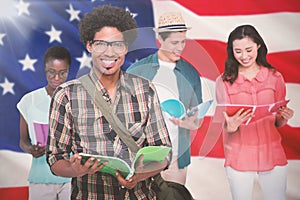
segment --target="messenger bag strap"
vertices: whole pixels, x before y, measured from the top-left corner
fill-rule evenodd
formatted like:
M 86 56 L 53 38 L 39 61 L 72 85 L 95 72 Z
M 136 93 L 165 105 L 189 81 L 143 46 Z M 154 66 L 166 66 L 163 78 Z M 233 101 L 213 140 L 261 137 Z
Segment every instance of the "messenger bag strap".
M 82 85 L 87 91 L 92 98 L 94 102 L 101 111 L 109 123 L 122 140 L 128 147 L 132 152 L 136 153 L 139 149 L 138 145 L 136 143 L 132 137 L 129 131 L 125 127 L 116 115 L 114 115 L 110 106 L 104 99 L 102 96 L 95 92 L 96 90 L 95 89 L 96 87 L 91 79 L 90 75 L 85 75 L 77 79 L 82 83 Z

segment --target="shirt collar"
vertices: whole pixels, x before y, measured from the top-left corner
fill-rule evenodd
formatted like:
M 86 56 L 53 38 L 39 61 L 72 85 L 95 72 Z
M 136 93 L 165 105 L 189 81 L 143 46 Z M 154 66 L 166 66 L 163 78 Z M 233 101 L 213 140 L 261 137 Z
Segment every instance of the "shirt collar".
M 158 70 L 160 66 L 159 65 L 158 50 L 157 52 L 153 54 L 153 58 L 152 63 L 155 63 L 155 65 L 152 65 L 153 68 L 157 70 Z M 173 69 L 180 71 L 181 71 L 181 66 L 185 64 L 181 63 L 183 62 L 182 58 L 181 58 L 175 62 L 175 68 Z
M 135 89 L 133 83 L 131 85 L 131 81 L 127 80 L 124 79 L 126 79 L 125 76 L 128 75 L 121 70 L 119 81 L 118 80 L 117 90 L 122 89 L 120 90 L 124 90 L 134 96 L 135 96 Z M 105 89 L 98 79 L 96 75 L 93 71 L 94 70 L 90 70 L 90 76 L 95 84 L 97 89 L 101 91 L 105 90 Z
M 256 77 L 253 78 L 259 82 L 261 82 L 265 81 L 268 75 L 268 68 L 264 67 L 260 67 L 260 69 L 256 76 Z M 245 82 L 246 81 L 247 81 L 249 80 L 242 75 L 243 74 L 238 73 L 238 76 L 235 82 L 239 84 L 241 84 Z

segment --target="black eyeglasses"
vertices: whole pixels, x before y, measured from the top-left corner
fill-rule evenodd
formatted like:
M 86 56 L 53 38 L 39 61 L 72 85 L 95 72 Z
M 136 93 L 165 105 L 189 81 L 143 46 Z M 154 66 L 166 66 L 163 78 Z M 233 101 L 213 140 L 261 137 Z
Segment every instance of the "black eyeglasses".
M 117 41 L 109 42 L 102 40 L 91 40 L 90 43 L 91 44 L 94 51 L 100 53 L 105 52 L 107 50 L 108 46 L 111 46 L 113 51 L 116 53 L 121 54 L 119 53 L 124 53 L 126 50 L 127 43 L 124 41 Z
M 66 70 L 62 70 L 57 72 L 54 70 L 47 70 L 46 72 L 45 70 L 47 77 L 51 79 L 56 77 L 57 74 L 59 78 L 62 79 L 66 78 L 68 74 L 68 71 Z

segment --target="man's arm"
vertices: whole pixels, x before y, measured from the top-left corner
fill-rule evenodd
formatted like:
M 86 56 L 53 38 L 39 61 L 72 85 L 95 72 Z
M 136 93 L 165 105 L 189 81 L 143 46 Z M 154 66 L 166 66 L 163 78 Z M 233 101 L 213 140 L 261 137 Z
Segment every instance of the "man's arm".
M 68 113 L 67 112 L 69 104 L 68 98 L 64 92 L 62 88 L 56 90 L 56 91 L 53 95 L 50 106 L 49 121 L 49 131 L 47 147 L 47 161 L 50 167 L 52 172 L 56 175 L 64 177 L 75 177 L 82 176 L 86 174 L 93 174 L 104 166 L 104 164 L 97 166 L 99 162 L 94 162 L 95 158 L 91 158 L 87 160 L 88 161 L 81 165 L 81 157 L 77 152 L 69 159 L 65 158 L 64 153 L 71 153 L 67 150 L 70 149 L 73 142 L 71 132 L 69 128 L 73 126 L 64 122 L 67 121 L 73 121 L 70 119 L 68 119 Z M 60 141 L 64 141 L 64 143 L 60 145 Z M 54 129 L 58 127 L 61 129 Z M 64 128 L 61 127 L 64 126 Z

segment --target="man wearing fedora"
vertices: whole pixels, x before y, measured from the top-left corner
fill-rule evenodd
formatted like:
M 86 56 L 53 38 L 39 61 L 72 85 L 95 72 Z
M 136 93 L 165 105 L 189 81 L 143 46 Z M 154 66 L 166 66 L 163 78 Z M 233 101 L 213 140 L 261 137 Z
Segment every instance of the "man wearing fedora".
M 184 104 L 185 110 L 188 110 L 202 102 L 201 80 L 197 71 L 193 66 L 181 58 L 181 54 L 186 44 L 186 37 L 187 31 L 192 27 L 187 27 L 181 14 L 176 12 L 165 13 L 159 17 L 158 27 L 153 29 L 157 34 L 157 39 L 160 44 L 160 46 L 157 52 L 131 65 L 127 70 L 127 72 L 149 79 L 153 82 L 157 90 L 160 101 L 162 104 L 165 100 L 172 99 L 176 99 Z M 167 170 L 160 173 L 165 181 L 175 182 L 185 186 L 187 173 L 187 167 L 190 163 L 190 130 L 198 129 L 202 123 L 202 119 L 197 118 L 197 112 L 195 114 L 183 120 L 165 115 L 165 119 L 172 143 L 172 147 L 173 155 L 171 164 Z

